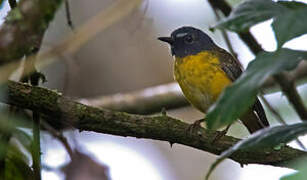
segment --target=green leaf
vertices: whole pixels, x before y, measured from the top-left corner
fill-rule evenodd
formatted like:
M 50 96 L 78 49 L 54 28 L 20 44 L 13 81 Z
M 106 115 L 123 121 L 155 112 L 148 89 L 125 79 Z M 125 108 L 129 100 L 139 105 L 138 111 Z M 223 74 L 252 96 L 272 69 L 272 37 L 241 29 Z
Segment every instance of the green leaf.
M 240 117 L 240 115 L 247 111 L 254 103 L 258 90 L 269 76 L 273 75 L 286 70 L 286 71 L 294 69 L 302 59 L 307 59 L 307 51 L 300 51 L 283 48 L 277 51 L 273 52 L 263 52 L 258 54 L 255 60 L 250 62 L 246 70 L 231 86 L 227 87 L 224 91 L 220 96 L 215 104 L 211 107 L 207 113 L 206 118 L 207 127 L 211 129 L 217 129 L 230 124 Z
M 29 153 L 31 153 L 32 149 L 32 145 L 33 141 L 31 136 L 23 130 L 21 129 L 16 128 L 18 129 L 15 129 L 15 130 L 12 135 L 24 146 Z
M 306 178 L 307 176 L 307 169 L 303 169 L 305 170 L 302 170 L 298 172 L 289 174 L 284 176 L 279 179 L 281 180 L 302 180 Z
M 278 1 L 277 3 L 281 5 L 290 9 L 296 10 L 298 9 L 307 7 L 307 4 L 305 3 L 294 1 Z
M 17 146 L 13 144 L 10 144 L 8 147 L 7 155 L 6 160 L 5 179 L 8 180 L 22 180 L 20 179 L 26 180 L 30 180 L 34 178 L 34 174 L 27 161 L 27 158 L 25 154 L 24 155 L 20 148 L 20 147 Z
M 300 159 L 295 161 L 295 162 L 291 163 L 296 167 L 297 167 L 298 171 L 299 172 L 291 173 L 280 178 L 280 180 L 301 180 L 306 179 L 307 175 L 307 167 L 306 158 L 300 158 Z
M 232 12 L 228 17 L 224 19 L 216 25 L 215 24 L 214 28 L 226 29 L 237 32 L 243 32 L 247 31 L 250 27 L 260 22 L 264 21 L 281 14 L 285 13 L 288 9 L 288 8 L 270 0 L 248 0 L 239 5 Z
M 278 48 L 279 48 L 286 42 L 294 38 L 307 33 L 307 23 L 305 23 L 306 19 L 307 11 L 307 7 L 305 7 L 297 10 L 289 11 L 290 12 L 284 14 L 277 17 L 276 18 L 272 24 L 272 27 L 275 33 L 276 38 L 277 40 Z
M 222 153 L 220 157 L 212 164 L 207 174 L 206 179 L 208 179 L 213 170 L 224 160 L 229 157 L 235 152 L 239 150 L 242 151 L 253 149 L 273 148 L 273 147 L 278 145 L 281 143 L 286 143 L 298 137 L 299 136 L 307 133 L 307 122 L 303 122 L 305 123 L 299 123 L 291 125 L 279 126 L 262 129 L 251 135 L 246 139 L 244 139 L 240 141 L 230 148 Z

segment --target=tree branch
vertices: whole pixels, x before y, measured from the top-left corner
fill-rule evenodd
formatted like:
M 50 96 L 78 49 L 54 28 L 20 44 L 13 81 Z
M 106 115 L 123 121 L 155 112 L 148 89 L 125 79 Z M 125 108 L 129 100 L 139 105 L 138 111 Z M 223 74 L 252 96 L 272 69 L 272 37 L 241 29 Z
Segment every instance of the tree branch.
M 51 0 L 53 1 L 45 0 L 19 0 L 17 7 L 10 11 L 4 23 L 0 28 L 0 65 L 22 58 L 26 54 L 28 54 L 39 40 L 40 40 L 48 26 L 49 22 L 52 20 L 55 13 L 63 0 Z
M 216 131 L 212 131 L 200 128 L 198 132 L 191 133 L 187 133 L 188 124 L 181 121 L 165 115 L 157 116 L 150 116 L 134 115 L 126 113 L 100 109 L 85 105 L 72 101 L 53 91 L 39 87 L 34 87 L 25 84 L 9 81 L 6 87 L 9 93 L 7 98 L 1 97 L 0 101 L 23 108 L 35 110 L 48 116 L 50 125 L 57 125 L 61 124 L 65 126 L 74 127 L 81 131 L 84 130 L 122 136 L 130 136 L 140 138 L 145 138 L 159 140 L 186 145 L 192 147 L 218 155 L 238 142 L 240 139 L 228 136 L 223 137 L 218 141 L 213 144 L 212 143 L 216 135 Z M 281 150 L 267 149 L 257 149 L 246 151 L 238 151 L 229 158 L 241 164 L 248 164 L 253 163 L 262 164 L 285 167 L 294 168 L 289 162 L 307 155 L 306 152 L 295 149 L 285 146 Z
M 147 88 L 140 90 L 135 91 L 126 93 L 120 93 L 112 95 L 92 98 L 84 98 L 79 100 L 79 102 L 92 106 L 105 108 L 108 109 L 120 111 L 137 114 L 152 114 L 157 112 L 161 112 L 162 108 L 169 109 L 175 109 L 181 107 L 190 105 L 185 98 L 182 93 L 177 83 L 170 83 L 162 85 Z
M 288 76 L 286 72 L 285 72 L 274 76 L 274 78 L 279 84 L 283 92 L 284 92 L 288 99 L 292 104 L 297 113 L 302 120 L 307 121 L 307 109 L 306 109 L 302 100 L 297 91 L 293 80 Z

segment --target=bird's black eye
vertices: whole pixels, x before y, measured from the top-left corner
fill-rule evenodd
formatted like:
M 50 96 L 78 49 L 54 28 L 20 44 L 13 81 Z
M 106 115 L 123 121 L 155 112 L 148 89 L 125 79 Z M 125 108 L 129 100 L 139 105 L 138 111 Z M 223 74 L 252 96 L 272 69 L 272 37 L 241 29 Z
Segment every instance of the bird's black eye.
M 194 40 L 192 36 L 190 35 L 186 35 L 184 38 L 184 42 L 189 44 L 193 43 Z

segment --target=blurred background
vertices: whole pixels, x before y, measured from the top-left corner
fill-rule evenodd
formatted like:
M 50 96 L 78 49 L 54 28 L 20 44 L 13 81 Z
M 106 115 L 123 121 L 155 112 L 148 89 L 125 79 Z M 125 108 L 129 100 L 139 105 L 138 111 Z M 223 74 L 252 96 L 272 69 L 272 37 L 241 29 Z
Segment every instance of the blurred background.
M 48 82 L 43 85 L 49 88 L 55 89 L 67 96 L 74 98 L 92 97 L 136 90 L 166 83 L 173 82 L 172 69 L 173 61 L 167 46 L 156 39 L 160 36 L 168 36 L 175 29 L 182 26 L 192 26 L 200 28 L 211 36 L 218 45 L 226 49 L 228 49 L 219 31 L 209 32 L 209 27 L 215 24 L 217 20 L 209 4 L 204 0 L 144 0 L 140 8 L 99 34 L 70 57 L 63 57 L 55 63 L 42 70 L 46 75 Z M 216 159 L 214 155 L 185 146 L 176 144 L 171 147 L 168 142 L 114 136 L 88 132 L 69 131 L 65 133 L 71 144 L 83 152 L 90 155 L 96 162 L 108 166 L 110 177 L 115 180 L 141 180 L 145 179 L 152 180 L 196 180 L 203 179 L 211 163 Z M 236 163 L 228 159 L 218 167 L 211 179 L 230 180 L 237 179 L 241 180 L 276 179 L 292 171 L 287 169 L 256 165 L 249 165 L 242 168 Z M 50 180 L 64 179 L 64 174 L 58 169 L 69 161 L 69 157 L 62 145 L 55 139 L 43 133 L 42 138 L 42 164 L 46 167 L 43 171 L 43 180 Z M 70 2 L 72 20 L 76 28 L 84 23 L 91 17 L 109 7 L 116 0 L 75 0 Z M 43 49 L 52 47 L 73 32 L 67 25 L 65 11 L 62 7 L 47 31 L 43 44 Z M 276 48 L 275 38 L 270 26 L 271 20 L 251 28 L 252 32 L 265 50 L 272 51 Z M 298 118 L 281 93 L 274 93 L 265 96 L 289 123 L 297 122 Z M 246 67 L 249 61 L 253 59 L 253 55 L 234 33 L 229 33 L 231 42 L 242 64 Z M 190 123 L 204 116 L 192 107 L 187 107 L 166 112 L 170 115 L 182 119 Z M 290 48 L 306 50 L 307 35 L 294 39 L 285 45 Z M 243 137 L 248 135 L 246 130 L 241 124 L 235 123 L 228 134 L 237 137 Z M 307 97 L 307 86 L 299 86 L 299 90 L 306 103 Z M 6 3 L 1 11 L 1 22 L 5 16 L 9 6 Z M 271 124 L 276 125 L 273 116 L 267 111 Z M 240 0 L 227 1 L 234 6 L 241 1 Z

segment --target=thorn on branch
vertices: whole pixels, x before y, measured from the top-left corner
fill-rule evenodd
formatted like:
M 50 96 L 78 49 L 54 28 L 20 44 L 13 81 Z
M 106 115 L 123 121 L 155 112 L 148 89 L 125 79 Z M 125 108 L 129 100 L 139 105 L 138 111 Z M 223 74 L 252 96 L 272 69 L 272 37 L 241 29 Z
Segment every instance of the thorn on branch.
M 161 112 L 162 116 L 167 116 L 166 108 L 164 107 L 163 106 Z

